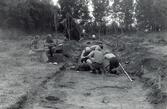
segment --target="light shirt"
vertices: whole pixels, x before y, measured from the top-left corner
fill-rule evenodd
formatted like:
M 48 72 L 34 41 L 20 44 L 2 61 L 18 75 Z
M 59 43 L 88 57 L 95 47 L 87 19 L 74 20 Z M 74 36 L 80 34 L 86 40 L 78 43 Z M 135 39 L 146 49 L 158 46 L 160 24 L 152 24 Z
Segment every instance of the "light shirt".
M 115 55 L 111 53 L 108 53 L 104 55 L 105 60 L 106 59 L 110 59 L 116 57 Z
M 104 55 L 104 59 L 105 57 L 104 62 L 105 63 L 103 63 L 106 68 L 110 63 L 110 59 L 115 58 L 113 57 L 117 57 L 115 55 L 111 53 L 108 53 Z
M 98 50 L 95 50 L 93 51 L 88 55 L 93 62 L 100 63 L 100 64 L 103 63 L 104 57 L 103 52 Z
M 89 48 L 91 48 L 91 50 L 94 50 L 101 47 L 98 45 L 93 45 Z

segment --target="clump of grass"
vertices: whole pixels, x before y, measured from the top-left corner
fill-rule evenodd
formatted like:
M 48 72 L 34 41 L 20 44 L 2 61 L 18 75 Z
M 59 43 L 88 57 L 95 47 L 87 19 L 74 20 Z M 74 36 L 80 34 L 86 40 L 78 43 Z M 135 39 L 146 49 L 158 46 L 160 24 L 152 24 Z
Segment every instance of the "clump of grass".
M 161 89 L 155 88 L 157 89 L 152 89 L 151 91 L 147 96 L 148 101 L 153 104 L 157 104 L 164 103 L 167 101 L 167 94 L 162 91 Z
M 9 47 L 5 46 L 2 46 L 1 44 L 0 51 L 1 52 L 5 52 L 9 51 Z
M 156 104 L 165 103 L 167 100 L 167 93 L 164 93 L 163 90 L 160 89 L 155 79 L 149 78 L 142 78 L 142 82 L 144 83 L 144 87 L 147 88 L 151 89 L 150 90 L 150 92 L 145 96 L 147 96 L 147 100 L 152 104 Z
M 7 60 L 3 60 L 2 64 L 8 66 L 21 67 L 23 66 L 23 63 L 21 61 L 13 59 L 5 59 Z

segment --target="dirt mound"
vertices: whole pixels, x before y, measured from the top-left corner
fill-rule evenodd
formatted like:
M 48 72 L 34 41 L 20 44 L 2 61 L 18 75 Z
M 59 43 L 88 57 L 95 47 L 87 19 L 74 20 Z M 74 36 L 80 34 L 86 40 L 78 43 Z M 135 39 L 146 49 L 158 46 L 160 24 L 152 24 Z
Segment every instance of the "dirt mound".
M 148 40 L 150 43 L 158 44 L 159 46 L 159 44 L 163 45 L 167 44 L 167 41 L 162 37 L 164 36 L 158 35 L 156 36 L 154 37 L 156 38 L 152 38 Z
M 154 104 L 165 103 L 165 102 L 167 99 L 167 94 L 163 92 L 159 89 L 155 89 L 151 91 L 152 92 L 147 95 L 149 97 L 147 98 L 150 103 Z
M 150 58 L 146 58 L 142 59 L 142 64 L 146 69 L 150 71 L 154 71 L 158 70 L 158 67 L 159 69 L 162 65 L 162 63 L 159 59 L 148 57 Z
M 63 55 L 67 58 L 74 62 L 78 62 L 78 59 L 80 55 L 83 48 L 84 48 L 79 42 L 75 41 L 68 41 L 64 43 L 63 48 Z
M 63 55 L 62 53 L 57 53 L 59 54 L 55 54 L 53 58 L 52 56 L 51 59 L 53 62 L 59 62 L 57 63 L 65 62 L 68 58 Z
M 143 54 L 134 56 L 132 55 L 127 58 L 131 58 L 129 60 L 124 63 L 128 64 L 126 66 L 127 70 L 131 75 L 139 77 L 142 77 L 143 73 L 144 75 L 144 70 L 145 68 L 148 72 L 153 73 L 157 73 L 158 70 L 162 68 L 163 64 L 160 60 L 153 57 L 143 57 L 144 54 L 142 55 Z M 132 56 L 134 57 L 131 57 Z
M 62 47 L 57 50 L 58 52 L 55 53 L 53 58 L 51 60 L 54 62 L 59 62 L 57 63 L 66 62 L 74 62 L 72 63 L 78 62 L 78 59 L 81 53 L 82 48 L 83 48 L 81 44 L 79 42 L 75 41 L 67 41 L 63 43 Z

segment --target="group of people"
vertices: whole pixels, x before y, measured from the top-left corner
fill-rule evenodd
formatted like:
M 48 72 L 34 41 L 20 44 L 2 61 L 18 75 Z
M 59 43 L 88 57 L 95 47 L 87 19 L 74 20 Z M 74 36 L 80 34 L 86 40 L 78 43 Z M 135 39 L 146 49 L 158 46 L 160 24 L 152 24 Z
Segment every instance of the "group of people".
M 116 72 L 115 68 L 119 67 L 119 62 L 116 56 L 108 50 L 105 50 L 107 49 L 103 47 L 103 44 L 97 44 L 99 45 L 94 45 L 86 47 L 84 49 L 81 54 L 80 61 L 82 63 L 84 63 L 88 65 L 93 73 L 108 73 L 106 72 L 114 73 Z M 48 60 L 46 61 L 50 63 L 55 63 L 52 58 L 54 57 L 56 48 L 59 45 L 57 40 L 54 40 L 53 36 L 50 34 L 48 34 L 44 41 L 41 41 L 45 43 L 40 44 L 40 36 L 38 35 L 35 36 L 31 42 L 31 52 L 33 52 L 37 50 L 39 50 L 41 44 L 42 45 L 43 47 Z
M 41 42 L 40 37 L 41 36 L 37 35 L 33 38 L 31 42 L 30 49 L 30 51 L 31 49 L 30 54 L 34 53 L 41 50 L 39 49 L 42 48 L 46 54 L 47 58 L 48 58 L 47 61 L 47 62 L 52 63 L 56 63 L 52 61 L 52 57 L 54 57 L 54 53 L 56 48 L 58 45 L 58 41 L 56 40 L 54 40 L 53 36 L 50 34 L 48 34 L 45 39 L 45 40 Z
M 105 50 L 103 46 L 103 44 L 98 44 L 100 45 L 94 45 L 87 47 L 82 51 L 80 59 L 81 63 L 85 63 L 90 66 L 91 72 L 96 73 L 104 73 L 104 74 L 109 72 L 110 73 L 116 73 L 116 70 L 113 70 L 118 67 L 119 67 L 119 61 L 115 55 L 108 50 Z

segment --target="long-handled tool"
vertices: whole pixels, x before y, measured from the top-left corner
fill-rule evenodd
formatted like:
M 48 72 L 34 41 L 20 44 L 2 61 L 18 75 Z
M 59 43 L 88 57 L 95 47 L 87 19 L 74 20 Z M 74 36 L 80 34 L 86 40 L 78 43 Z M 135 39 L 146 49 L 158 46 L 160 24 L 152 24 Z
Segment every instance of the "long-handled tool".
M 120 62 L 119 65 L 122 69 L 130 81 L 133 81 L 129 75 L 125 70 L 121 64 Z M 108 65 L 104 68 L 106 69 L 110 66 Z M 107 72 L 107 71 L 106 70 L 106 72 Z
M 121 63 L 119 63 L 119 65 L 122 69 L 128 78 L 132 83 L 133 80 L 132 79 L 127 72 L 126 72 Z M 104 43 L 111 47 L 112 47 L 110 44 L 103 40 Z M 106 69 L 108 67 L 107 65 Z
M 128 78 L 131 82 L 133 81 L 131 77 L 129 75 L 125 70 L 121 64 L 120 62 L 119 64 L 120 66 Z

